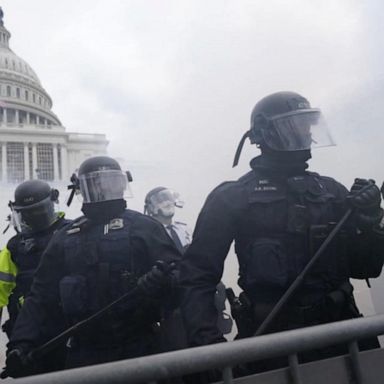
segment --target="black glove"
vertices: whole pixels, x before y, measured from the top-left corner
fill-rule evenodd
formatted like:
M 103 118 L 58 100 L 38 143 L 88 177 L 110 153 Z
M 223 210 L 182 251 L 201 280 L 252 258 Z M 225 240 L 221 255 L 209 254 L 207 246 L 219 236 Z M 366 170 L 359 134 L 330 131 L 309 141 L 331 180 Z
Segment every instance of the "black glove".
M 380 206 L 381 200 L 380 191 L 373 180 L 360 179 L 356 178 L 355 181 L 347 198 L 352 207 L 355 208 L 356 212 L 355 216 L 360 229 L 370 229 L 381 221 L 383 215 L 383 211 Z
M 380 191 L 376 185 L 374 180 L 370 179 L 370 180 L 356 178 L 350 192 L 348 196 L 350 202 L 352 206 L 358 209 L 365 210 L 376 210 L 380 208 L 381 197 L 380 196 Z
M 172 287 L 173 277 L 171 272 L 175 267 L 175 263 L 168 264 L 163 261 L 157 261 L 150 271 L 145 274 L 139 278 L 137 285 L 140 290 L 146 295 L 152 298 L 157 298 L 163 295 L 165 289 Z
M 21 347 L 16 347 L 10 350 L 7 354 L 6 361 L 6 366 L 1 374 L 1 378 L 12 377 L 14 378 L 26 376 L 33 374 L 33 366 L 31 361 L 28 357 L 28 355 L 25 349 Z

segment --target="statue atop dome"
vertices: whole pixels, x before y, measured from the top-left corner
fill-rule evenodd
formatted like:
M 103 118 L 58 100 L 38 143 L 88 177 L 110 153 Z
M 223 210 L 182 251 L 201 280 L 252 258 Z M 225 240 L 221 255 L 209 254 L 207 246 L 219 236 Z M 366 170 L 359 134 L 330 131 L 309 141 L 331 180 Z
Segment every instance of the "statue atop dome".
M 0 26 L 4 26 L 3 17 L 4 17 L 4 13 L 2 9 L 2 7 L 0 7 Z

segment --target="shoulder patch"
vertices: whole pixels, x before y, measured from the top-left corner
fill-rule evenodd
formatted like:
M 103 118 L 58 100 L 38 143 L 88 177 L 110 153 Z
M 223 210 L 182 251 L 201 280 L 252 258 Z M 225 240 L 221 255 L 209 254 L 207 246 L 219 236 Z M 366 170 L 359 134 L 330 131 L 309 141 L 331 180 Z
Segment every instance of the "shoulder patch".
M 121 218 L 115 218 L 111 220 L 110 221 L 108 225 L 108 229 L 113 230 L 115 230 L 120 229 L 124 227 L 124 220 Z

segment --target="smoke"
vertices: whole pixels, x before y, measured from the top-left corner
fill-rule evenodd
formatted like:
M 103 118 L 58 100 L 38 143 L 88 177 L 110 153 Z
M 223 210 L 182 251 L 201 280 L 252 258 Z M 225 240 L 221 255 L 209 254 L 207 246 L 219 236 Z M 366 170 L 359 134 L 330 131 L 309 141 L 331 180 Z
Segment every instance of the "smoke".
M 11 48 L 32 65 L 54 102 L 53 109 L 69 131 L 105 133 L 110 141 L 109 154 L 121 158 L 132 172 L 135 180 L 132 186 L 135 196 L 128 204 L 141 212 L 146 191 L 158 185 L 165 185 L 180 192 L 187 204 L 176 216 L 193 227 L 199 211 L 209 191 L 222 181 L 238 178 L 249 169 L 248 162 L 257 152 L 256 147 L 246 144 L 238 168 L 231 169 L 232 159 L 239 139 L 248 128 L 250 111 L 259 98 L 276 91 L 289 90 L 304 94 L 314 106 L 322 109 L 338 146 L 313 151 L 312 169 L 341 181 L 349 187 L 355 177 L 376 178 L 380 184 L 384 176 L 379 161 L 383 140 L 383 39 L 381 18 L 383 7 L 378 0 L 363 2 L 342 0 L 338 1 L 273 0 L 268 2 L 215 0 L 117 1 L 69 0 L 65 2 L 3 0 L 6 27 L 12 32 Z M 226 277 L 233 286 L 236 278 L 236 264 L 232 259 Z

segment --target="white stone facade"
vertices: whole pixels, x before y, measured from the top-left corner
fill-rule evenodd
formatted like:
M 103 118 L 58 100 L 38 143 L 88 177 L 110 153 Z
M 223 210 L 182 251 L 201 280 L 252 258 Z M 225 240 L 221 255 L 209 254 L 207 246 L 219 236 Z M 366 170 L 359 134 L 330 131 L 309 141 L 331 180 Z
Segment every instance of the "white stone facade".
M 83 160 L 91 156 L 105 154 L 107 149 L 108 142 L 104 134 L 83 134 L 67 132 L 56 115 L 51 111 L 52 105 L 52 100 L 42 86 L 36 74 L 30 66 L 9 48 L 10 33 L 4 26 L 0 17 L 0 183 L 19 183 L 25 180 L 35 178 L 58 182 L 69 180 L 71 173 L 75 171 Z

